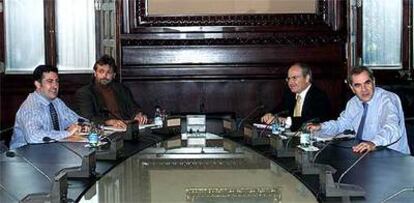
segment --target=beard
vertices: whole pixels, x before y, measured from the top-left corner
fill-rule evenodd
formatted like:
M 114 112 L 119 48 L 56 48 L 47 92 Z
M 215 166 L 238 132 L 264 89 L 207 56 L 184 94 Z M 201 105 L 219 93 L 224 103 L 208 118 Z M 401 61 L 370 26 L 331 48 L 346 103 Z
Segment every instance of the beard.
M 105 86 L 109 84 L 112 80 L 104 79 L 97 79 L 96 82 L 101 85 L 104 85 Z

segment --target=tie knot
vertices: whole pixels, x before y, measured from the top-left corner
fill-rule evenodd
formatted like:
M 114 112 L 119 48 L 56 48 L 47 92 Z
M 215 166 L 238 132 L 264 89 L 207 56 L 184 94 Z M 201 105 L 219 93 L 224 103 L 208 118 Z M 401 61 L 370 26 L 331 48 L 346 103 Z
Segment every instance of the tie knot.
M 296 100 L 300 101 L 301 100 L 301 96 L 299 95 L 300 94 L 296 95 Z
M 364 109 L 367 108 L 368 104 L 369 103 L 363 102 L 362 104 Z

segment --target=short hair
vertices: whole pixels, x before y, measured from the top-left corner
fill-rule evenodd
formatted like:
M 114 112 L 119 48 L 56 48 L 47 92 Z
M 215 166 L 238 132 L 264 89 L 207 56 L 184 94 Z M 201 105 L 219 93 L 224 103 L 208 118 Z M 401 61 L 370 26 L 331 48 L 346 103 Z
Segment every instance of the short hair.
M 98 65 L 102 66 L 103 65 L 109 65 L 111 69 L 112 69 L 114 73 L 115 72 L 117 71 L 117 68 L 114 58 L 108 55 L 104 55 L 96 61 L 93 67 L 93 70 L 96 71 Z
M 36 81 L 41 82 L 41 81 L 43 77 L 43 73 L 56 72 L 54 73 L 58 74 L 58 70 L 57 67 L 50 65 L 38 65 L 33 72 L 33 81 Z
M 310 80 L 308 81 L 312 82 L 312 72 L 310 66 L 308 64 L 297 62 L 298 63 L 294 63 L 291 67 L 293 66 L 297 66 L 301 68 L 302 72 L 303 77 L 304 76 L 307 76 L 308 75 Z
M 375 79 L 373 72 L 371 69 L 365 66 L 358 66 L 360 67 L 355 67 L 352 69 L 351 70 L 348 76 L 347 80 L 349 85 L 352 85 L 352 76 L 361 74 L 363 72 L 367 72 L 369 77 L 373 82 Z

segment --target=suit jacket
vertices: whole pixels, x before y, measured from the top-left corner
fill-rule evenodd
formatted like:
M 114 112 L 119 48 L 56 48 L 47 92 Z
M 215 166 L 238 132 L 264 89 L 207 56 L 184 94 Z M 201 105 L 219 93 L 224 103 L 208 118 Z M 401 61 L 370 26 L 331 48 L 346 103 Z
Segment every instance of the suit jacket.
M 113 119 L 117 119 L 110 114 L 105 106 L 105 103 L 102 95 L 96 89 L 94 81 L 87 85 L 80 88 L 76 93 L 76 97 L 77 105 L 75 111 L 80 115 L 96 123 L 102 124 L 106 120 Z M 127 120 L 132 120 L 139 111 L 140 113 L 140 107 L 134 100 L 130 91 L 129 88 L 118 82 L 113 81 L 108 85 L 113 89 L 118 106 L 122 119 Z
M 312 84 L 310 88 L 305 97 L 304 102 L 302 108 L 302 117 L 293 117 L 293 114 L 296 103 L 296 95 L 289 90 L 285 92 L 283 100 L 283 110 L 288 110 L 288 116 L 291 116 L 293 121 L 291 129 L 292 131 L 296 131 L 301 127 L 303 123 L 308 121 L 312 119 L 318 119 L 318 122 L 328 121 L 331 112 L 329 100 L 325 92 L 321 90 L 313 84 Z

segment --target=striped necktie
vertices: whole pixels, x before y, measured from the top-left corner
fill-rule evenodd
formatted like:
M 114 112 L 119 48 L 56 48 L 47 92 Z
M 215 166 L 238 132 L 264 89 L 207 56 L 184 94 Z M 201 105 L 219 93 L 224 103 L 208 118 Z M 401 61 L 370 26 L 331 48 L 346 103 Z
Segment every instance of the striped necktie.
M 356 137 L 357 139 L 362 140 L 362 136 L 364 128 L 365 120 L 366 120 L 366 116 L 368 108 L 368 104 L 365 102 L 362 103 L 363 107 L 363 112 L 360 123 L 358 129 Z
M 60 130 L 59 126 L 58 115 L 54 106 L 53 103 L 50 103 L 49 105 L 49 109 L 52 121 L 53 127 L 53 129 L 58 131 Z

